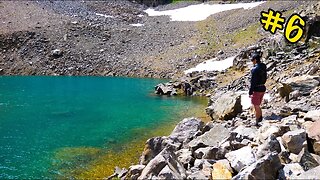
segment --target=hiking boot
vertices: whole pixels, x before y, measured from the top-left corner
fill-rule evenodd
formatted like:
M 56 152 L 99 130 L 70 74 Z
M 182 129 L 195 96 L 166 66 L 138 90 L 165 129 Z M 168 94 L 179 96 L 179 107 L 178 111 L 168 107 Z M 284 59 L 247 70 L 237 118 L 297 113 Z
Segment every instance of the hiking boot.
M 260 124 L 258 123 L 262 122 L 263 118 L 262 115 L 260 118 L 256 119 L 256 123 L 255 124 L 256 126 L 260 126 Z

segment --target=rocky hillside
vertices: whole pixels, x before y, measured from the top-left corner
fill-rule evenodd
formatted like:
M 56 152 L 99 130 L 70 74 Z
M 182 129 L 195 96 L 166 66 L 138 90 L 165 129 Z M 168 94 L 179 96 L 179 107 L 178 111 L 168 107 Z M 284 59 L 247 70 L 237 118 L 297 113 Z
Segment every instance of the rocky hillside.
M 207 59 L 215 57 L 220 50 L 224 51 L 223 57 L 235 54 L 247 45 L 252 44 L 263 37 L 264 32 L 258 32 L 257 24 L 261 10 L 265 10 L 270 7 L 285 12 L 307 5 L 307 3 L 274 1 L 266 3 L 256 8 L 245 10 L 233 10 L 216 14 L 204 21 L 198 22 L 173 22 L 166 16 L 149 17 L 144 11 L 147 7 L 136 3 L 123 0 L 112 0 L 108 1 L 6 1 L 0 2 L 0 15 L 2 22 L 0 29 L 0 75 L 81 75 L 114 76 L 156 77 L 169 78 L 181 76 L 182 71 L 191 67 Z M 156 7 L 161 10 L 172 9 L 199 2 L 182 2 Z
M 164 95 L 172 95 L 182 93 L 189 95 L 206 95 L 210 98 L 206 113 L 212 117 L 212 122 L 205 124 L 200 119 L 194 118 L 183 119 L 168 136 L 150 138 L 146 143 L 145 149 L 140 158 L 140 164 L 131 166 L 127 169 L 116 168 L 115 173 L 108 178 L 116 177 L 123 179 L 269 179 L 319 179 L 320 161 L 320 130 L 320 50 L 319 25 L 320 5 L 317 1 L 314 4 L 299 12 L 307 21 L 307 29 L 302 42 L 294 45 L 286 42 L 281 33 L 258 41 L 255 46 L 247 47 L 238 52 L 233 62 L 233 67 L 221 72 L 195 72 L 179 79 L 165 84 L 161 84 L 156 87 L 156 93 Z M 268 72 L 267 93 L 270 97 L 263 101 L 262 108 L 264 119 L 259 125 L 255 125 L 255 120 L 252 110 L 244 105 L 248 88 L 247 84 L 249 77 L 248 56 L 253 52 L 263 52 Z

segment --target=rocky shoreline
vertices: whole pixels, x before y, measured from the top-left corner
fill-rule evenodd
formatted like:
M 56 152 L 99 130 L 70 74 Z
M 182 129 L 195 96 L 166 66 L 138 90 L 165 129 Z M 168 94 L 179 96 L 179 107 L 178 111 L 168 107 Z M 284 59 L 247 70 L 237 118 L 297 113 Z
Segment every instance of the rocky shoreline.
M 239 51 L 233 62 L 233 67 L 221 72 L 197 72 L 184 76 L 177 80 L 157 85 L 154 92 L 161 95 L 198 95 L 210 97 L 209 103 L 206 109 L 207 114 L 211 116 L 212 122 L 205 124 L 198 118 L 185 118 L 178 124 L 169 136 L 151 138 L 147 141 L 138 165 L 133 165 L 126 169 L 117 167 L 113 175 L 109 179 L 116 177 L 122 179 L 319 179 L 318 170 L 320 170 L 320 79 L 320 59 L 319 36 L 313 29 L 319 21 L 319 3 L 316 3 L 300 14 L 306 16 L 308 27 L 302 44 L 293 46 L 286 43 L 280 35 L 259 41 L 256 46 L 251 46 Z M 262 108 L 264 120 L 256 127 L 252 110 L 244 106 L 247 87 L 249 75 L 248 56 L 254 51 L 264 52 L 264 61 L 267 65 L 269 78 L 267 83 L 268 93 L 271 97 L 263 101 Z M 243 72 L 236 80 L 231 80 L 227 84 L 219 82 L 221 74 L 225 76 L 232 75 L 233 70 Z
M 0 2 L 0 8 L 4 8 L 2 16 L 4 25 L 0 29 L 0 75 L 84 75 L 107 76 L 129 76 L 171 78 L 178 76 L 175 80 L 155 87 L 156 94 L 167 95 L 207 96 L 210 100 L 206 111 L 213 121 L 205 124 L 198 118 L 187 118 L 181 121 L 169 136 L 155 137 L 148 140 L 140 158 L 140 163 L 125 169 L 118 168 L 110 178 L 133 179 L 297 179 L 317 179 L 317 170 L 320 170 L 320 140 L 319 136 L 320 120 L 320 63 L 319 2 L 299 13 L 306 18 L 308 29 L 301 44 L 291 45 L 284 41 L 282 33 L 271 36 L 268 32 L 249 31 L 248 23 L 253 27 L 258 20 L 258 16 L 247 17 L 236 10 L 216 14 L 208 20 L 211 24 L 176 22 L 170 22 L 168 17 L 147 17 L 144 11 L 146 7 L 132 1 L 80 2 L 73 3 L 61 1 L 27 2 Z M 259 127 L 253 125 L 254 119 L 251 112 L 243 103 L 250 73 L 248 63 L 248 56 L 254 51 L 263 52 L 263 57 L 268 69 L 268 93 L 271 98 L 265 101 L 262 107 L 264 118 Z M 182 71 L 192 67 L 205 60 L 215 58 L 221 60 L 234 55 L 233 67 L 222 71 L 206 72 L 195 72 L 184 75 Z M 277 7 L 279 11 L 286 12 L 309 3 L 280 2 L 268 2 L 269 7 Z M 248 10 L 246 14 L 259 14 L 261 10 L 266 10 L 264 6 Z M 239 39 L 243 39 L 242 32 L 246 36 L 257 35 L 258 42 L 254 37 L 248 38 L 246 43 L 238 43 Z M 225 37 L 220 32 L 231 34 L 235 33 L 233 39 Z M 172 9 L 171 5 L 159 7 L 159 9 Z M 5 12 L 14 12 L 13 16 L 7 16 Z M 132 26 L 139 23 L 144 24 L 142 27 Z M 215 21 L 222 26 L 215 27 Z M 19 17 L 24 17 L 24 21 L 20 21 Z

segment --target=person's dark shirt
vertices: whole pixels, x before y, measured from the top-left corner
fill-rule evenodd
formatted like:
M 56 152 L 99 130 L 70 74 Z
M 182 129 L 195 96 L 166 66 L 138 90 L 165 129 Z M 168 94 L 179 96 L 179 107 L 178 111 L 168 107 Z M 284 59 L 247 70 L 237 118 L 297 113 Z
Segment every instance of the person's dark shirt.
M 263 77 L 266 72 L 266 66 L 265 64 L 260 62 L 261 63 L 257 63 L 251 71 L 251 80 L 250 84 L 249 95 L 252 95 L 253 93 L 253 91 L 260 92 L 264 92 L 266 91 L 266 87 L 264 85 L 265 82 L 263 82 L 264 77 Z

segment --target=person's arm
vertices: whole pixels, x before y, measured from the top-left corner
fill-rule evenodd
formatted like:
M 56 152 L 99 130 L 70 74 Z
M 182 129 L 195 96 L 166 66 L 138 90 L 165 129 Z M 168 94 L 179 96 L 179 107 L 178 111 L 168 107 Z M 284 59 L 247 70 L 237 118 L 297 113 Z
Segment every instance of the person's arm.
M 257 86 L 258 77 L 257 74 L 258 76 L 257 72 L 257 68 L 255 68 L 252 70 L 252 74 L 250 84 L 249 95 L 252 95 L 253 94 L 253 90 L 255 86 Z

